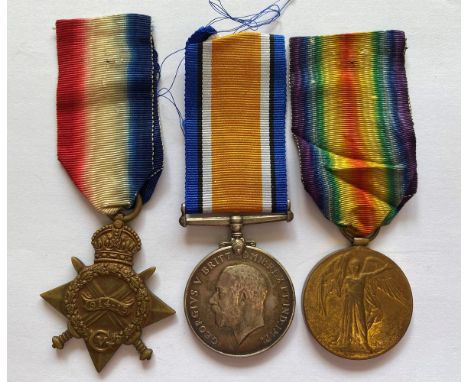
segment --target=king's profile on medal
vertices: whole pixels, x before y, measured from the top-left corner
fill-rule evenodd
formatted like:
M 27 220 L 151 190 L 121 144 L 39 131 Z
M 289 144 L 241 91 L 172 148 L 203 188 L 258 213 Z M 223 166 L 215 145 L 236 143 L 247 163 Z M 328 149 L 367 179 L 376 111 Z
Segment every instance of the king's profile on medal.
M 257 329 L 264 326 L 264 306 L 268 291 L 267 282 L 261 272 L 252 266 L 247 264 L 239 264 L 226 267 L 220 275 L 217 282 L 215 292 L 212 296 L 209 301 L 215 314 L 216 324 L 220 327 L 228 327 L 232 329 L 238 344 L 242 343 L 244 339 Z
M 295 300 L 293 285 L 284 269 L 278 261 L 257 247 L 255 241 L 243 239 L 242 225 L 293 220 L 287 191 L 285 132 L 286 92 L 286 53 L 284 36 L 252 32 L 238 33 L 214 38 L 217 32 L 211 25 L 199 29 L 188 39 L 185 50 L 186 73 L 184 130 L 185 134 L 185 201 L 182 205 L 181 225 L 228 226 L 232 234 L 195 267 L 187 283 L 185 297 L 185 311 L 188 322 L 195 335 L 206 345 L 220 354 L 241 357 L 257 354 L 270 348 L 280 340 L 288 329 L 294 314 Z

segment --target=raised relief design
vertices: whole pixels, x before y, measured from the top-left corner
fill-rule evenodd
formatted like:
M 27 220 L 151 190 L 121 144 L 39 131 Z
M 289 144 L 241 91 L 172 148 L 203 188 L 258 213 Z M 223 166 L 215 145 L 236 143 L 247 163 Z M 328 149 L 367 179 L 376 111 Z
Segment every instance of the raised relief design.
M 118 215 L 112 224 L 104 226 L 95 233 L 92 239 L 92 244 L 95 249 L 95 263 L 87 267 L 78 258 L 72 258 L 73 266 L 79 275 L 71 282 L 40 295 L 69 320 L 68 329 L 60 335 L 52 338 L 54 348 L 62 349 L 65 343 L 73 337 L 84 339 L 91 357 L 97 370 L 101 371 L 105 365 L 122 344 L 133 345 L 139 353 L 141 361 L 151 359 L 152 350 L 146 347 L 141 338 L 142 328 L 175 313 L 172 309 L 149 291 L 144 283 L 154 272 L 156 268 L 150 268 L 138 274 L 132 268 L 134 255 L 140 250 L 141 244 L 138 236 Z
M 120 301 L 111 297 L 106 297 L 92 298 L 91 294 L 84 292 L 80 295 L 84 304 L 84 308 L 89 311 L 105 310 L 109 310 L 122 316 L 128 316 L 130 307 L 134 304 L 134 299 L 130 298 L 127 295 L 124 300 L 125 301 Z
M 264 306 L 268 291 L 267 282 L 262 274 L 255 268 L 247 264 L 238 264 L 226 267 L 222 272 L 218 278 L 215 291 L 209 301 L 214 312 L 216 324 L 220 327 L 227 327 L 232 329 L 238 344 L 242 343 L 245 338 L 255 330 L 264 326 Z
M 260 353 L 274 346 L 284 336 L 290 325 L 295 311 L 295 298 L 293 285 L 287 273 L 278 261 L 257 247 L 254 241 L 245 240 L 242 233 L 243 224 L 253 224 L 270 221 L 291 220 L 293 216 L 290 210 L 285 214 L 241 216 L 222 216 L 198 217 L 185 215 L 185 206 L 182 206 L 182 215 L 180 221 L 182 225 L 200 225 L 229 226 L 231 231 L 230 239 L 219 243 L 219 248 L 211 253 L 196 266 L 187 283 L 184 296 L 186 317 L 193 332 L 201 342 L 216 352 L 226 355 L 242 357 Z
M 227 355 L 244 356 L 259 353 L 268 349 L 279 341 L 287 331 L 294 315 L 295 299 L 293 286 L 286 272 L 277 261 L 260 249 L 247 245 L 241 252 L 234 247 L 222 245 L 219 249 L 214 251 L 199 263 L 192 274 L 187 285 L 185 295 L 185 313 L 191 328 L 197 337 L 206 345 L 218 352 Z
M 403 335 L 410 321 L 412 309 L 412 297 L 410 288 L 405 276 L 395 263 L 383 255 L 364 247 L 353 247 L 348 250 L 341 251 L 326 259 L 313 270 L 306 285 L 304 296 L 306 319 L 312 333 L 323 346 L 338 355 L 348 358 L 370 358 L 384 352 L 393 346 Z

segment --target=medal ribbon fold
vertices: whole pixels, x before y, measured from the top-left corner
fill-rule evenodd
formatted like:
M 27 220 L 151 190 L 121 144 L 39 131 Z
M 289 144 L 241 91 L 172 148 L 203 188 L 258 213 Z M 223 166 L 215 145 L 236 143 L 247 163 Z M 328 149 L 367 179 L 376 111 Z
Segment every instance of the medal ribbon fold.
M 185 56 L 186 74 L 185 101 L 186 187 L 185 201 L 187 213 L 198 213 L 287 212 L 287 195 L 285 149 L 286 67 L 284 36 L 246 32 L 219 37 L 215 35 L 216 31 L 211 27 L 203 27 L 187 41 Z
M 339 226 L 351 228 L 356 234 L 367 236 L 374 232 L 381 226 L 389 223 L 408 200 L 415 194 L 417 187 L 416 145 L 410 109 L 404 61 L 406 42 L 404 32 L 400 31 L 377 32 L 311 37 L 296 37 L 290 39 L 290 79 L 292 106 L 292 129 L 300 153 L 302 180 L 307 192 L 311 195 L 325 217 Z
M 56 27 L 59 70 L 57 94 L 58 158 L 80 191 L 100 213 L 112 215 L 122 209 L 132 208 L 139 192 L 144 202 L 150 199 L 162 170 L 163 152 L 159 127 L 156 91 L 156 77 L 159 69 L 151 35 L 151 17 L 143 15 L 128 14 L 90 19 L 57 20 Z

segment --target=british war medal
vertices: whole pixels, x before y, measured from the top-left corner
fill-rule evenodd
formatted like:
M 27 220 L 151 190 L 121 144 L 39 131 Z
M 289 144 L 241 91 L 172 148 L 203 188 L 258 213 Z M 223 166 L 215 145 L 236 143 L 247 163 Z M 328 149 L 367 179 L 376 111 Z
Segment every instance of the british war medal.
M 242 232 L 242 225 L 293 219 L 287 198 L 285 147 L 286 70 L 284 36 L 246 32 L 219 37 L 211 26 L 197 31 L 187 42 L 185 55 L 186 71 L 185 105 L 186 183 L 185 203 L 182 207 L 181 225 L 229 226 L 231 230 L 231 237 L 199 263 L 190 277 L 185 290 L 185 312 L 190 327 L 203 344 L 220 353 L 235 356 L 245 356 L 262 352 L 277 343 L 287 330 L 294 314 L 295 300 L 293 286 L 285 270 L 272 256 L 257 248 L 255 242 L 244 239 Z
M 290 43 L 290 76 L 293 132 L 300 155 L 303 184 L 325 217 L 338 226 L 352 245 L 323 259 L 311 272 L 306 282 L 303 293 L 304 316 L 314 338 L 331 353 L 350 359 L 365 359 L 377 356 L 392 348 L 403 336 L 410 322 L 412 311 L 412 295 L 409 283 L 400 268 L 386 256 L 368 248 L 368 244 L 377 234 L 381 226 L 389 224 L 403 206 L 416 192 L 417 182 L 415 138 L 410 110 L 404 62 L 405 36 L 401 30 L 328 36 L 291 38 Z
M 134 257 L 141 248 L 140 237 L 127 223 L 138 215 L 142 207 L 151 197 L 162 170 L 162 150 L 155 93 L 158 65 L 151 35 L 151 21 L 148 16 L 129 14 L 92 19 L 59 20 L 56 24 L 59 71 L 57 95 L 58 157 L 74 183 L 97 211 L 109 217 L 112 222 L 96 231 L 91 241 L 95 251 L 94 264 L 87 266 L 74 256 L 71 261 L 77 273 L 74 280 L 42 294 L 44 299 L 68 319 L 68 329 L 52 339 L 52 347 L 62 349 L 67 341 L 74 337 L 83 339 L 97 371 L 101 371 L 122 344 L 135 346 L 141 360 L 151 359 L 152 351 L 141 340 L 142 328 L 175 313 L 172 309 L 158 298 L 146 287 L 145 282 L 154 272 L 154 267 L 138 273 L 132 269 Z

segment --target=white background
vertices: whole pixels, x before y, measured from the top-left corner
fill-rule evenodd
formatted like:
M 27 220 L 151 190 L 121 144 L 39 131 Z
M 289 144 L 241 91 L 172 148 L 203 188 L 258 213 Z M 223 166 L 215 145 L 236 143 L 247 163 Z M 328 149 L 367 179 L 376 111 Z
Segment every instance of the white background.
M 327 1 L 295 0 L 277 23 L 261 30 L 293 36 L 393 29 L 405 30 L 408 41 L 406 68 L 418 146 L 419 191 L 389 226 L 384 228 L 371 246 L 394 259 L 405 272 L 412 286 L 414 298 L 414 316 L 406 336 L 393 350 L 378 358 L 366 361 L 347 361 L 334 356 L 321 349 L 308 332 L 302 317 L 301 290 L 308 273 L 317 261 L 327 254 L 346 245 L 338 230 L 322 216 L 300 183 L 297 153 L 290 136 L 290 117 L 287 124 L 289 187 L 295 218 L 292 223 L 274 223 L 245 228 L 246 237 L 256 240 L 259 246 L 276 257 L 287 269 L 295 285 L 298 305 L 292 326 L 282 341 L 268 352 L 246 359 L 225 358 L 205 348 L 190 332 L 183 313 L 183 290 L 192 268 L 228 234 L 223 228 L 179 227 L 179 206 L 184 196 L 184 143 L 175 112 L 164 99 L 160 105 L 165 157 L 165 169 L 153 197 L 134 226 L 144 242 L 135 264 L 137 271 L 154 264 L 158 269 L 149 284 L 156 294 L 176 310 L 178 314 L 145 329 L 144 340 L 155 352 L 152 361 L 141 363 L 132 347 L 122 346 L 100 375 L 96 373 L 82 340 L 71 340 L 61 352 L 51 348 L 50 338 L 66 328 L 65 319 L 39 298 L 39 293 L 69 281 L 76 275 L 68 258 L 78 256 L 87 264 L 92 263 L 91 234 L 107 219 L 97 215 L 75 188 L 56 158 L 55 94 L 57 73 L 54 21 L 60 18 L 92 17 L 131 12 L 147 14 L 153 17 L 155 41 L 160 58 L 181 47 L 192 32 L 215 16 L 206 1 L 110 1 L 85 1 L 15 0 L 8 4 L 8 221 L 8 364 L 10 381 L 87 381 L 92 380 L 133 381 L 254 381 L 265 379 L 272 381 L 459 381 L 460 353 L 460 173 L 459 2 L 454 0 L 377 0 Z M 267 1 L 226 1 L 225 5 L 234 14 L 252 13 L 266 5 Z M 176 82 L 175 97 L 183 108 L 183 76 Z M 163 79 L 167 85 L 178 61 L 174 59 L 167 64 Z

